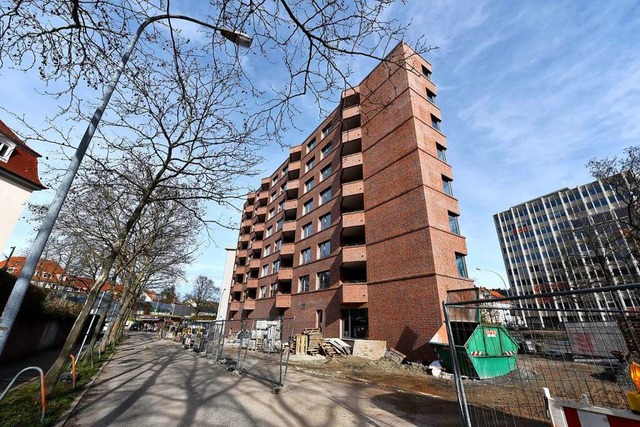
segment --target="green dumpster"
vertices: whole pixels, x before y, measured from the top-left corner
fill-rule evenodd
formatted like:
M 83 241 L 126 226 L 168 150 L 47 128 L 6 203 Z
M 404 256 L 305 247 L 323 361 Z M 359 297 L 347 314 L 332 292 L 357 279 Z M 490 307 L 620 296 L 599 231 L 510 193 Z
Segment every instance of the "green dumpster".
M 456 353 L 459 367 L 462 374 L 469 377 L 482 379 L 491 378 L 507 374 L 515 369 L 518 345 L 505 328 L 500 324 L 455 321 L 451 323 L 452 331 L 456 346 Z M 441 326 L 430 342 L 438 356 L 441 364 L 448 372 L 453 372 L 453 368 L 448 337 L 445 324 Z

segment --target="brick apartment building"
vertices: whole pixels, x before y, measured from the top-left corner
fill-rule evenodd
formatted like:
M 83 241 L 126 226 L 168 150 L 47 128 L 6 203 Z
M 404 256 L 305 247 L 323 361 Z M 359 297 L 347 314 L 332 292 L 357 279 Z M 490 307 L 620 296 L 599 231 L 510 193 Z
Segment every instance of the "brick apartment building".
M 243 210 L 227 319 L 258 318 L 281 315 L 295 318 L 296 330 L 319 326 L 327 337 L 382 339 L 414 360 L 431 356 L 428 341 L 442 324 L 441 302 L 445 299 L 447 290 L 471 287 L 465 266 L 466 245 L 458 227 L 459 205 L 452 191 L 453 170 L 446 160 L 447 141 L 440 130 L 441 114 L 435 102 L 436 88 L 430 79 L 432 66 L 402 42 L 359 85 L 344 91 L 339 106 L 299 145 L 291 147 L 289 156 L 270 176 L 262 179 L 258 190 L 248 195 Z M 408 66 L 398 66 L 403 60 Z

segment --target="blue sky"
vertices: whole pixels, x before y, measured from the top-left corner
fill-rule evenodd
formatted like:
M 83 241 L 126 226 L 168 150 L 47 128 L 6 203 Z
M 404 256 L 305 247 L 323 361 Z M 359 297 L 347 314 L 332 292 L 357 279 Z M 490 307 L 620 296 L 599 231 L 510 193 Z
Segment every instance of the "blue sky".
M 637 2 L 625 1 L 537 2 L 423 1 L 395 5 L 388 14 L 404 22 L 412 21 L 408 41 L 425 34 L 431 44 L 440 47 L 426 56 L 433 66 L 433 79 L 438 87 L 437 100 L 443 116 L 442 127 L 449 143 L 448 158 L 454 169 L 454 192 L 461 205 L 460 226 L 467 239 L 469 274 L 485 286 L 500 287 L 500 278 L 490 273 L 475 271 L 476 267 L 494 270 L 506 276 L 491 215 L 513 205 L 561 188 L 591 181 L 584 164 L 591 158 L 620 154 L 623 148 L 640 142 L 640 7 Z M 36 127 L 45 115 L 55 111 L 56 101 L 36 93 L 43 88 L 36 77 L 4 69 L 0 73 L 0 98 L 5 109 L 30 118 Z M 214 229 L 214 239 L 188 271 L 190 280 L 202 273 L 221 283 L 226 248 L 236 246 L 237 231 Z M 248 52 L 245 62 L 261 87 L 277 84 L 276 71 L 261 58 Z M 298 145 L 320 122 L 318 110 L 307 106 L 296 124 L 302 131 L 291 131 L 286 139 Z M 286 150 L 271 144 L 262 150 L 266 160 L 261 168 L 266 176 L 284 159 Z M 8 245 L 26 251 L 25 240 L 34 231 L 23 221 L 16 229 Z M 365 61 L 352 63 L 356 73 L 352 83 L 357 84 L 375 64 Z M 238 213 L 212 208 L 212 215 L 238 219 Z M 3 114 L 1 118 L 19 134 L 24 133 L 14 119 Z M 32 198 L 37 201 L 51 200 L 52 191 L 46 191 Z M 35 146 L 45 156 L 52 147 Z M 258 179 L 245 185 L 258 186 Z M 180 288 L 185 292 L 189 286 L 183 284 Z

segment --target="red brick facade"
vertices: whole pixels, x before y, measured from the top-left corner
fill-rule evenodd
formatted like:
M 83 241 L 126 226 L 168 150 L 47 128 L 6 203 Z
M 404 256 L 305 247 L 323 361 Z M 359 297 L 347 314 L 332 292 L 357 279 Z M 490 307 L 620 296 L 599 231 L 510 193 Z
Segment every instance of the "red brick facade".
M 459 215 L 458 201 L 444 191 L 443 180 L 453 180 L 452 168 L 442 159 L 446 144 L 445 136 L 433 127 L 441 120 L 440 111 L 434 103 L 436 88 L 429 79 L 430 65 L 404 44 L 400 44 L 384 63 L 377 66 L 358 87 L 344 91 L 340 105 L 301 145 L 291 148 L 289 158 L 269 177 L 263 179 L 259 190 L 248 195 L 243 212 L 228 318 L 236 320 L 278 316 L 295 317 L 296 330 L 311 327 L 322 327 L 325 336 L 350 338 L 349 334 L 366 334 L 368 338 L 382 340 L 415 360 L 434 356 L 427 342 L 442 324 L 441 303 L 449 289 L 470 287 L 471 282 L 460 276 L 456 256 L 467 254 L 464 238 L 452 230 L 449 217 Z M 358 309 L 368 309 L 368 330 L 348 325 L 362 325 L 364 317 Z M 279 263 L 280 270 L 274 273 L 274 263 Z

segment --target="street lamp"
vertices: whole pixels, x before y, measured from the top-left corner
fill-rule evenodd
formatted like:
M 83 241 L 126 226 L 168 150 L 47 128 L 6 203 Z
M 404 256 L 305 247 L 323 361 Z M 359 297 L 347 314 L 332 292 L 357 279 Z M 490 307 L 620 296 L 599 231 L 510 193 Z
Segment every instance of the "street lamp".
M 492 273 L 498 276 L 501 280 L 502 281 L 505 288 L 506 289 L 508 289 L 507 283 L 506 282 L 502 276 L 502 275 L 495 271 L 481 268 L 476 267 L 476 270 L 480 271 L 484 271 Z
M 36 267 L 78 170 L 83 158 L 124 69 L 141 34 L 148 25 L 158 20 L 172 19 L 189 21 L 219 32 L 222 36 L 241 47 L 250 47 L 253 38 L 245 34 L 218 27 L 184 15 L 163 14 L 147 18 L 139 27 L 126 49 L 117 68 L 112 75 L 104 94 L 101 102 L 91 119 L 57 191 L 39 230 L 22 269 L 0 318 L 0 355 L 2 354 L 10 332 Z

